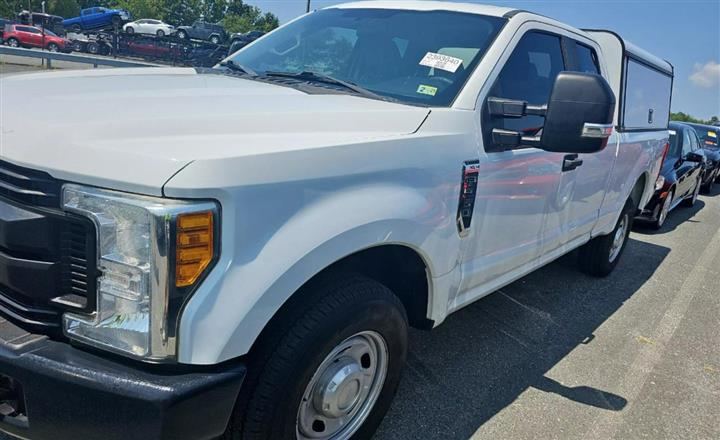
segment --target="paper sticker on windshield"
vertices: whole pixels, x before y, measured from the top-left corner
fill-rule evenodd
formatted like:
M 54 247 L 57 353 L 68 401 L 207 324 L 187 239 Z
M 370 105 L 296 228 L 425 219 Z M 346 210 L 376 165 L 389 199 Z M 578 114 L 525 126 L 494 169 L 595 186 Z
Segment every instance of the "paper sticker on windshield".
M 668 130 L 670 135 L 674 136 L 675 135 L 677 134 L 675 130 Z
M 710 137 L 717 138 L 717 134 L 715 132 L 709 131 L 708 132 L 708 136 Z
M 428 52 L 420 62 L 419 64 L 423 66 L 440 69 L 448 72 L 455 73 L 460 65 L 462 65 L 463 61 L 462 59 L 457 58 L 432 52 Z
M 422 84 L 418 86 L 417 93 L 426 95 L 435 96 L 437 92 L 438 89 L 435 87 Z

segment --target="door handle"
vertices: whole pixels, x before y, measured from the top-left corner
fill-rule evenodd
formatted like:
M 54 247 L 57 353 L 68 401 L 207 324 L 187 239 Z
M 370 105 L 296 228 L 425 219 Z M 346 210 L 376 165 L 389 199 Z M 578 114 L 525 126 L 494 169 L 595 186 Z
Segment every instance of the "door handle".
M 564 156 L 562 170 L 564 172 L 573 170 L 577 168 L 583 164 L 583 160 L 579 159 L 577 154 L 572 154 Z

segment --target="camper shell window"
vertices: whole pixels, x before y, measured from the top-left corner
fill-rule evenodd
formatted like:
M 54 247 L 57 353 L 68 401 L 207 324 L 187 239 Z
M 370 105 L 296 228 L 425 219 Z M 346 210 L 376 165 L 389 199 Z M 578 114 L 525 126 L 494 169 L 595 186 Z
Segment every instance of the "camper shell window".
M 607 64 L 608 72 L 608 79 L 617 99 L 615 123 L 619 131 L 635 131 L 664 130 L 668 128 L 674 70 L 671 64 L 624 40 L 614 32 L 603 30 L 585 30 L 600 46 Z

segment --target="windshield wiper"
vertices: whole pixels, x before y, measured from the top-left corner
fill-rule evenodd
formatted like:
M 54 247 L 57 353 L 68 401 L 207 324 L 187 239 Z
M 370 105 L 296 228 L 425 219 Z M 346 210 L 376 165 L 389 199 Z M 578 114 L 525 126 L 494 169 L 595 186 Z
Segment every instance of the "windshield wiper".
M 237 63 L 232 60 L 227 60 L 220 63 L 219 62 L 219 66 L 228 68 L 233 71 L 247 74 L 253 76 L 258 76 L 257 72 L 250 68 L 246 66 Z
M 398 102 L 397 100 L 379 95 L 354 83 L 338 79 L 331 76 L 311 71 L 291 72 L 267 71 L 263 74 L 268 77 L 276 77 L 291 78 L 311 82 L 318 82 L 340 86 L 355 93 L 368 98 L 392 102 Z

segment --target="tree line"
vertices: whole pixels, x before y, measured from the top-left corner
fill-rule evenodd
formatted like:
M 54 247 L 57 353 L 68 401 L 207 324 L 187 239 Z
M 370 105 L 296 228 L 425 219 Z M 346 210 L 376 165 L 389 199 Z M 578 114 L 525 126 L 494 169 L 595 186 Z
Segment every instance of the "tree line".
M 692 116 L 683 112 L 671 112 L 670 119 L 674 121 L 683 122 L 695 123 L 707 125 L 713 125 L 719 121 L 718 116 L 713 116 L 708 120 L 699 119 Z
M 275 29 L 279 24 L 278 17 L 269 12 L 263 13 L 258 7 L 246 4 L 241 0 L 46 0 L 45 8 L 47 13 L 68 18 L 78 16 L 81 9 L 98 6 L 125 9 L 131 13 L 134 19 L 150 18 L 162 20 L 173 25 L 190 25 L 195 21 L 201 19 L 208 22 L 222 24 L 228 32 L 246 32 L 253 30 L 269 31 Z M 0 0 L 0 17 L 14 18 L 19 11 L 26 10 L 30 6 L 35 13 L 41 11 L 42 0 Z

